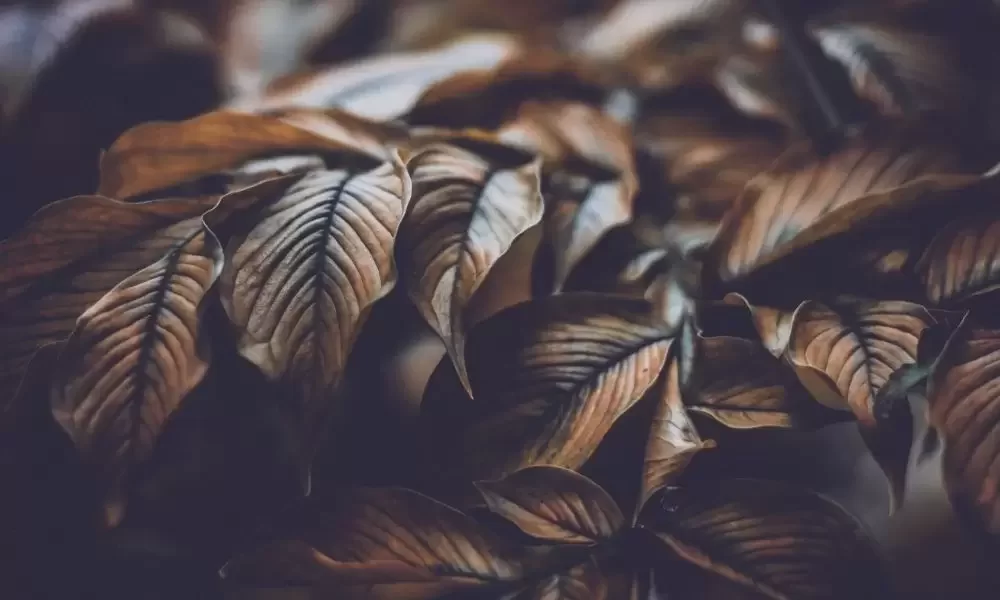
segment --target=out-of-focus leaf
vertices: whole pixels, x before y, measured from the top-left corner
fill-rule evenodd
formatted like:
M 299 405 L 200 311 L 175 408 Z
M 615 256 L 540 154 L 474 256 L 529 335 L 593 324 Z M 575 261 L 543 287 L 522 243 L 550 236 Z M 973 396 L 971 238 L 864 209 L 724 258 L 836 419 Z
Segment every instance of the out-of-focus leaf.
M 218 197 L 170 199 L 146 203 L 128 204 L 97 196 L 79 196 L 54 203 L 42 209 L 19 233 L 0 244 L 0 397 L 5 405 L 11 400 L 21 376 L 32 355 L 42 345 L 63 340 L 72 332 L 80 315 L 126 277 L 160 259 L 163 255 L 201 229 L 200 215 L 216 204 Z
M 433 85 L 458 73 L 491 69 L 521 53 L 522 47 L 511 37 L 496 35 L 473 37 L 459 40 L 436 49 L 419 52 L 393 54 L 367 59 L 321 71 L 310 77 L 283 88 L 270 90 L 261 97 L 237 98 L 229 105 L 230 109 L 257 112 L 298 107 L 339 108 L 372 120 L 389 120 L 401 117 L 409 112 L 426 90 Z
M 843 412 L 831 410 L 817 403 L 799 382 L 794 371 L 755 341 L 732 337 L 711 337 L 699 339 L 691 388 L 684 398 L 688 410 L 709 416 L 729 427 L 740 429 L 763 427 L 801 428 L 815 428 L 844 419 Z
M 576 293 L 543 298 L 509 308 L 472 329 L 468 345 L 468 364 L 475 400 L 455 398 L 451 404 L 466 407 L 463 423 L 436 437 L 438 470 L 476 480 L 501 477 L 525 466 L 548 464 L 576 470 L 586 462 L 615 421 L 638 400 L 656 380 L 666 360 L 671 332 L 652 318 L 648 302 L 621 297 Z M 424 397 L 455 393 L 454 376 L 437 378 L 437 385 L 429 385 Z
M 574 567 L 563 573 L 558 573 L 547 576 L 539 583 L 531 586 L 527 589 L 509 596 L 504 596 L 501 600 L 606 600 L 609 596 L 609 590 L 608 579 L 598 563 L 594 560 L 590 560 Z
M 719 482 L 695 483 L 668 492 L 664 498 L 665 508 L 649 503 L 639 523 L 650 529 L 679 557 L 699 567 L 774 600 L 837 600 L 842 599 L 875 600 L 888 597 L 888 587 L 877 550 L 854 519 L 840 507 L 810 491 L 765 481 L 732 480 Z
M 545 227 L 554 258 L 553 290 L 560 291 L 576 265 L 600 240 L 608 230 L 627 223 L 631 218 L 633 201 L 638 188 L 638 183 L 629 133 L 621 126 L 599 111 L 583 104 L 531 103 L 524 106 L 517 120 L 503 129 L 498 135 L 501 139 L 541 154 L 549 161 L 550 172 Z
M 781 55 L 774 52 L 740 52 L 732 55 L 721 61 L 714 74 L 714 83 L 737 109 L 750 116 L 770 119 L 792 128 L 798 128 L 796 109 L 786 89 L 787 84 L 783 77 L 788 77 L 785 66 L 781 60 Z
M 548 466 L 536 466 L 520 470 L 500 480 L 479 482 L 476 485 L 491 511 L 510 521 L 527 534 L 549 542 L 593 544 L 613 537 L 624 525 L 624 517 L 614 500 L 598 485 L 584 476 L 563 468 Z
M 425 148 L 411 159 L 408 166 L 413 182 L 413 204 L 402 227 L 398 251 L 402 271 L 410 296 L 425 319 L 442 338 L 464 384 L 468 387 L 465 353 L 465 311 L 474 295 L 498 260 L 509 250 L 515 239 L 541 220 L 543 209 L 540 187 L 540 163 L 527 155 L 499 144 L 456 140 L 453 144 L 438 144 Z
M 959 171 L 957 155 L 942 147 L 887 141 L 874 142 L 860 137 L 831 156 L 820 158 L 793 149 L 764 177 L 751 184 L 724 220 L 719 234 L 712 248 L 709 273 L 726 285 L 748 276 L 780 255 L 783 247 L 805 232 L 825 215 L 847 206 L 869 194 L 886 191 L 925 176 Z
M 390 599 L 429 600 L 451 592 L 471 593 L 478 588 L 519 579 L 523 567 L 505 546 L 467 516 L 430 498 L 409 490 L 389 488 L 348 490 L 339 494 L 335 503 L 319 517 L 285 539 L 263 545 L 231 560 L 221 572 L 227 580 L 271 587 L 277 585 L 302 585 L 346 599 Z
M 48 394 L 54 416 L 88 462 L 93 463 L 106 489 L 105 519 L 108 526 L 116 526 L 124 516 L 125 498 L 133 468 L 148 457 L 167 419 L 205 375 L 210 359 L 200 337 L 199 306 L 221 271 L 224 256 L 218 242 L 203 222 L 153 264 L 124 279 L 80 316 L 56 363 Z
M 253 159 L 295 154 L 338 152 L 372 153 L 371 158 L 384 159 L 386 154 L 378 138 L 380 126 L 349 116 L 338 123 L 337 135 L 324 131 L 313 132 L 294 125 L 304 119 L 303 115 L 293 116 L 291 123 L 276 117 L 217 111 L 178 123 L 150 123 L 137 126 L 121 136 L 102 158 L 100 193 L 114 198 L 127 199 L 225 170 L 237 168 Z
M 240 333 L 239 352 L 263 371 L 267 378 L 289 384 L 296 394 L 292 411 L 302 431 L 304 460 L 309 461 L 331 412 L 331 395 L 340 378 L 351 349 L 370 307 L 392 289 L 397 279 L 392 246 L 410 198 L 410 180 L 402 161 L 397 157 L 367 173 L 341 169 L 312 171 L 298 178 L 291 177 L 261 203 L 250 224 L 235 233 L 227 252 L 230 256 L 220 281 L 223 306 Z

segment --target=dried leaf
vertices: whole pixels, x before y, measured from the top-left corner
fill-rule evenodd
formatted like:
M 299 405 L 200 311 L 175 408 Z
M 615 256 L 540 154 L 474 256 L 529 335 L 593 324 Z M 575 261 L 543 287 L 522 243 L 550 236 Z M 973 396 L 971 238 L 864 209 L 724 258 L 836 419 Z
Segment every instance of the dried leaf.
M 541 220 L 543 209 L 540 187 L 540 163 L 510 149 L 494 144 L 477 144 L 474 151 L 455 145 L 436 144 L 424 149 L 412 158 L 408 166 L 413 182 L 413 203 L 402 229 L 398 252 L 410 297 L 429 324 L 443 338 L 465 387 L 469 387 L 465 363 L 465 309 L 497 261 L 509 250 L 515 239 Z
M 491 511 L 510 521 L 527 534 L 546 541 L 576 544 L 593 544 L 612 537 L 624 527 L 624 517 L 614 500 L 598 485 L 584 476 L 563 468 L 548 466 L 536 466 L 520 470 L 500 480 L 479 482 L 476 485 Z
M 1000 285 L 1000 213 L 995 210 L 952 214 L 958 215 L 945 225 L 938 224 L 937 233 L 921 256 L 916 268 L 925 287 L 927 297 L 934 305 L 943 306 L 959 305 L 972 298 L 990 293 Z M 975 193 L 974 189 L 965 193 Z
M 222 270 L 223 252 L 213 234 L 202 224 L 154 263 L 123 280 L 79 317 L 76 328 L 67 340 L 54 371 L 49 396 L 55 418 L 87 460 L 95 465 L 108 489 L 105 503 L 106 523 L 113 527 L 123 519 L 126 492 L 132 469 L 148 457 L 167 419 L 207 372 L 209 359 L 200 337 L 199 306 Z
M 751 184 L 732 210 L 727 214 L 712 250 L 711 271 L 724 283 L 743 278 L 775 259 L 784 245 L 788 244 L 827 214 L 849 205 L 866 195 L 898 187 L 919 177 L 957 170 L 956 157 L 943 148 L 882 142 L 876 144 L 862 138 L 827 158 L 808 157 L 793 150 L 757 185 Z
M 716 447 L 713 440 L 702 440 L 690 419 L 684 405 L 677 359 L 671 359 L 663 375 L 662 388 L 657 394 L 658 401 L 645 450 L 643 475 L 637 507 L 637 514 L 656 492 L 674 484 L 696 454 L 704 450 Z
M 732 337 L 710 337 L 699 340 L 694 374 L 690 392 L 684 398 L 687 409 L 708 416 L 731 428 L 742 429 L 764 427 L 801 428 L 816 428 L 844 419 L 841 412 L 827 409 L 815 401 L 797 379 L 794 371 L 755 341 Z
M 341 127 L 352 132 L 354 136 L 335 136 L 312 132 L 276 117 L 217 111 L 177 123 L 157 122 L 140 125 L 124 133 L 102 157 L 100 193 L 110 197 L 128 199 L 228 169 L 234 169 L 255 158 L 292 154 L 354 151 L 361 153 L 381 146 L 371 139 L 379 134 L 380 127 L 357 118 L 343 121 Z M 381 159 L 381 151 L 372 158 Z
M 670 506 L 662 508 L 649 504 L 640 521 L 681 558 L 699 567 L 774 600 L 873 599 L 889 597 L 877 550 L 854 519 L 841 508 L 810 491 L 764 481 L 731 480 L 720 482 L 702 483 L 673 490 L 663 500 Z
M 271 587 L 275 585 L 306 585 L 344 599 L 433 599 L 446 593 L 463 590 L 468 593 L 485 586 L 518 579 L 522 573 L 520 564 L 503 545 L 466 515 L 421 494 L 406 489 L 387 488 L 383 489 L 359 489 L 342 492 L 329 510 L 287 539 L 267 544 L 232 560 L 222 570 L 225 579 Z
M 665 361 L 671 333 L 651 317 L 648 303 L 620 297 L 578 293 L 543 298 L 509 308 L 473 329 L 468 344 L 469 371 L 476 401 L 465 400 L 465 422 L 438 437 L 438 471 L 451 470 L 475 480 L 498 478 L 525 466 L 545 464 L 576 470 L 586 462 L 615 421 L 639 399 L 655 381 Z M 440 379 L 437 388 L 429 387 L 424 397 L 448 393 L 447 379 Z M 462 399 L 455 399 L 453 405 L 463 405 Z
M 78 317 L 124 278 L 156 261 L 172 248 L 200 230 L 202 226 L 200 215 L 214 206 L 218 198 L 167 199 L 150 203 L 128 204 L 97 196 L 80 196 L 53 203 L 40 210 L 20 232 L 0 244 L 0 399 L 8 403 L 32 355 L 42 345 L 63 340 L 74 330 Z
M 231 257 L 222 274 L 221 293 L 226 312 L 241 333 L 238 350 L 270 379 L 290 384 L 298 395 L 293 413 L 302 430 L 304 458 L 308 462 L 331 412 L 330 397 L 344 369 L 349 354 L 370 307 L 394 287 L 396 276 L 392 245 L 410 199 L 410 179 L 399 156 L 367 173 L 341 169 L 312 171 L 300 177 L 293 177 L 267 197 L 249 227 L 235 234 L 228 251 Z
M 792 325 L 797 311 L 790 311 L 772 307 L 752 305 L 743 295 L 732 293 L 724 297 L 724 302 L 734 305 L 745 305 L 750 312 L 761 341 L 771 354 L 779 358 L 783 356 L 788 346 Z
M 594 559 L 568 569 L 565 573 L 558 573 L 547 576 L 541 582 L 510 596 L 506 596 L 501 600 L 606 600 L 609 596 L 608 578 Z

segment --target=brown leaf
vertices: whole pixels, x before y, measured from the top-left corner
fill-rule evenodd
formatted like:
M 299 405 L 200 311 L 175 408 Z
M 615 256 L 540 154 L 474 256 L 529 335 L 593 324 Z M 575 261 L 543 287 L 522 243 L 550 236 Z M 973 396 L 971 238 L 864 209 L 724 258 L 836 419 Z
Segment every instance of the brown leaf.
M 542 298 L 507 309 L 471 330 L 468 347 L 468 363 L 475 400 L 455 398 L 452 404 L 467 407 L 465 422 L 437 436 L 439 456 L 436 468 L 476 480 L 498 478 L 526 466 L 546 464 L 576 470 L 586 462 L 615 421 L 639 399 L 655 381 L 665 361 L 671 333 L 651 317 L 648 303 L 621 297 L 576 293 Z M 433 377 L 424 397 L 449 393 L 448 379 Z
M 549 206 L 545 221 L 548 242 L 552 244 L 554 259 L 553 292 L 561 291 L 572 270 L 609 230 L 627 223 L 631 219 L 634 197 L 638 190 L 638 181 L 629 132 L 599 111 L 583 104 L 559 103 L 527 103 L 522 109 L 517 120 L 497 133 L 500 139 L 541 154 L 551 163 L 550 188 L 546 199 Z
M 318 170 L 288 180 L 261 203 L 252 224 L 234 236 L 227 253 L 231 256 L 221 278 L 221 296 L 226 311 L 241 333 L 238 351 L 261 369 L 268 378 L 290 384 L 299 396 L 293 412 L 302 430 L 304 459 L 308 461 L 330 414 L 329 397 L 340 378 L 354 342 L 370 307 L 394 287 L 396 276 L 392 245 L 410 198 L 410 179 L 399 156 L 367 173 L 344 169 Z
M 275 585 L 305 585 L 343 599 L 433 599 L 446 593 L 462 590 L 469 592 L 489 585 L 518 579 L 522 575 L 521 565 L 502 544 L 467 516 L 430 498 L 409 490 L 394 488 L 358 489 L 341 492 L 331 508 L 286 539 L 266 544 L 232 560 L 221 570 L 225 579 L 271 587 Z
M 714 83 L 737 109 L 750 116 L 770 119 L 791 128 L 799 128 L 796 118 L 801 116 L 798 109 L 793 103 L 787 91 L 788 84 L 786 79 L 789 75 L 779 54 L 771 51 L 745 51 L 728 57 L 720 63 L 714 74 Z
M 432 50 L 375 57 L 321 71 L 286 88 L 269 90 L 263 97 L 237 98 L 228 108 L 256 112 L 297 107 L 328 108 L 339 108 L 365 118 L 382 121 L 402 117 L 413 107 L 424 92 L 434 84 L 461 72 L 491 69 L 521 52 L 523 48 L 512 38 L 501 36 L 482 36 L 460 40 Z
M 850 408 L 862 424 L 874 424 L 872 410 L 874 399 L 893 372 L 906 364 L 915 362 L 920 334 L 936 321 L 922 306 L 901 301 L 853 301 L 827 305 L 811 300 L 797 310 L 790 338 L 788 357 L 806 388 L 822 403 L 833 408 Z
M 590 560 L 568 570 L 564 573 L 558 573 L 547 576 L 541 582 L 511 596 L 505 596 L 502 600 L 606 600 L 609 596 L 609 583 L 606 575 L 595 560 Z
M 849 205 L 868 194 L 889 190 L 924 176 L 957 171 L 956 156 L 943 148 L 924 145 L 905 145 L 898 142 L 873 142 L 860 138 L 828 158 L 816 158 L 792 149 L 767 176 L 750 185 L 734 207 L 725 217 L 721 230 L 711 250 L 711 270 L 723 284 L 745 277 L 777 257 L 783 246 L 792 242 L 825 215 Z
M 551 542 L 593 544 L 612 537 L 624 527 L 624 517 L 614 500 L 598 485 L 584 476 L 563 468 L 548 466 L 536 466 L 523 469 L 497 481 L 484 481 L 475 483 L 491 511 L 512 522 L 528 535 Z
M 218 197 L 170 199 L 146 203 L 128 204 L 97 196 L 80 196 L 53 203 L 40 210 L 18 234 L 0 243 L 0 396 L 5 404 L 9 401 L 33 353 L 44 344 L 63 340 L 72 332 L 80 315 L 126 277 L 158 260 L 173 247 L 202 229 L 200 215 L 217 203 Z
M 677 358 L 670 361 L 663 376 L 662 387 L 657 393 L 657 405 L 651 425 L 649 438 L 645 448 L 643 477 L 637 507 L 637 514 L 655 493 L 674 484 L 696 454 L 704 450 L 714 448 L 716 443 L 711 440 L 702 440 L 690 419 L 684 404 Z
M 167 419 L 207 373 L 209 357 L 200 336 L 199 306 L 220 273 L 223 261 L 222 249 L 212 233 L 203 224 L 166 252 L 162 259 L 124 279 L 78 318 L 77 326 L 63 348 L 53 373 L 49 396 L 55 418 L 87 460 L 95 465 L 108 489 L 105 503 L 106 523 L 113 527 L 121 521 L 132 469 L 148 457 Z
M 692 390 L 684 397 L 687 409 L 708 416 L 731 428 L 742 429 L 765 427 L 798 428 L 817 428 L 844 419 L 841 412 L 827 409 L 815 401 L 797 379 L 794 371 L 755 341 L 732 337 L 710 337 L 699 340 Z
M 468 147 L 439 144 L 423 149 L 407 165 L 413 181 L 413 203 L 402 229 L 398 252 L 410 296 L 427 322 L 442 337 L 466 387 L 468 383 L 465 361 L 465 311 L 475 293 L 498 260 L 509 250 L 515 239 L 541 220 L 543 209 L 540 187 L 540 163 L 511 149 L 492 143 L 477 143 Z
M 236 168 L 255 158 L 291 154 L 353 151 L 361 154 L 379 144 L 371 140 L 378 130 L 377 126 L 366 129 L 361 119 L 341 122 L 341 128 L 351 132 L 354 136 L 335 136 L 312 132 L 276 117 L 217 111 L 177 123 L 157 122 L 140 125 L 124 133 L 102 157 L 100 193 L 110 197 L 127 199 L 225 170 Z M 381 158 L 381 153 L 372 157 Z
M 830 600 L 841 599 L 874 600 L 889 597 L 877 550 L 856 521 L 840 507 L 810 491 L 770 482 L 751 480 L 732 480 L 696 484 L 671 491 L 664 499 L 665 509 L 649 504 L 639 523 L 651 530 L 679 557 L 703 569 L 775 600 Z
M 916 269 L 925 287 L 927 297 L 933 305 L 944 306 L 959 305 L 975 297 L 988 294 L 1000 286 L 1000 247 L 997 242 L 1000 238 L 1000 213 L 994 209 L 986 212 L 952 212 L 957 216 L 946 224 L 938 223 L 937 233 L 925 250 L 918 263 Z M 971 188 L 964 193 L 975 194 L 978 190 Z
M 953 349 L 946 354 L 941 365 L 932 376 L 928 387 L 929 423 L 938 431 L 944 442 L 943 468 L 945 484 L 952 498 L 973 509 L 983 528 L 993 534 L 1000 533 L 1000 477 L 997 473 L 1000 429 L 996 419 L 1000 406 L 996 382 L 1000 374 L 1000 330 L 971 328 L 966 332 L 960 332 Z

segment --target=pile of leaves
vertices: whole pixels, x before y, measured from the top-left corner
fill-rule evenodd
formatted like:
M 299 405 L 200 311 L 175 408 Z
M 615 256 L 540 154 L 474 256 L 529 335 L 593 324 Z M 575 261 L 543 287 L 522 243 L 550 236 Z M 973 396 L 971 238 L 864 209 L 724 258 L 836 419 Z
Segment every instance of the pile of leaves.
M 334 40 L 375 56 L 302 72 L 307 35 L 284 62 L 232 67 L 231 45 L 251 42 L 252 1 L 221 16 L 181 2 L 170 8 L 203 27 L 231 88 L 220 107 L 186 120 L 146 122 L 126 130 L 101 154 L 96 189 L 44 205 L 0 245 L 0 458 L 3 587 L 33 598 L 148 597 L 151 580 L 163 598 L 216 597 L 257 587 L 305 589 L 318 598 L 644 599 L 655 598 L 885 599 L 892 596 L 878 549 L 851 514 L 810 490 L 722 469 L 713 454 L 741 451 L 738 430 L 815 430 L 853 419 L 900 505 L 911 451 L 943 453 L 944 484 L 957 512 L 984 537 L 1000 534 L 1000 320 L 993 308 L 1000 279 L 1000 137 L 995 125 L 997 41 L 983 22 L 1000 18 L 991 2 L 760 2 L 669 0 L 546 2 L 346 2 L 316 57 L 341 61 Z M 66 52 L 19 96 L 4 129 L 12 159 L 45 111 L 37 107 Z M 402 383 L 385 380 L 398 361 L 433 363 Z M 392 18 L 415 21 L 423 9 L 435 27 L 404 35 Z M 21 175 L 16 191 L 61 174 Z M 404 352 L 416 339 L 426 344 L 417 360 Z M 380 32 L 356 45 L 359 31 Z

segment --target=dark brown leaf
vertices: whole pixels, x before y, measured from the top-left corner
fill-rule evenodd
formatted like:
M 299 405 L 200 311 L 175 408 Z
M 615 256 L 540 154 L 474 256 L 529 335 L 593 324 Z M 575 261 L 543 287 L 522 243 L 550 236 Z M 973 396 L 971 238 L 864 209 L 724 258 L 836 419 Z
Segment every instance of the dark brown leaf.
M 272 587 L 276 585 L 303 585 L 345 599 L 430 599 L 461 590 L 468 592 L 488 585 L 519 579 L 522 567 L 503 545 L 466 515 L 423 495 L 403 488 L 349 490 L 340 494 L 337 501 L 320 517 L 285 539 L 267 544 L 231 560 L 221 572 L 226 579 Z
M 298 395 L 293 413 L 302 430 L 304 459 L 308 462 L 331 412 L 329 397 L 340 379 L 349 354 L 370 307 L 391 290 L 397 280 L 392 247 L 410 198 L 410 179 L 399 156 L 367 173 L 341 169 L 312 171 L 300 177 L 291 177 L 262 202 L 251 225 L 234 235 L 227 252 L 231 257 L 224 268 L 220 288 L 224 308 L 241 333 L 238 350 L 270 379 L 290 384 Z
M 9 402 L 32 355 L 39 346 L 64 339 L 75 329 L 77 317 L 126 277 L 158 260 L 172 248 L 200 230 L 202 226 L 200 215 L 214 206 L 218 198 L 167 199 L 148 203 L 128 204 L 97 196 L 80 196 L 53 203 L 38 212 L 20 232 L 0 244 L 0 396 L 5 404 Z
M 687 409 L 708 416 L 731 428 L 742 429 L 764 427 L 800 428 L 816 428 L 844 419 L 843 413 L 827 409 L 815 401 L 797 379 L 794 371 L 755 341 L 732 337 L 710 337 L 699 340 L 691 389 L 684 398 Z
M 124 279 L 80 316 L 59 357 L 53 373 L 49 397 L 55 417 L 87 461 L 94 464 L 107 488 L 105 506 L 107 526 L 116 526 L 123 518 L 126 492 L 133 468 L 148 457 L 167 419 L 205 375 L 209 362 L 207 348 L 200 339 L 199 306 L 219 275 L 223 261 L 222 249 L 212 233 L 203 224 L 166 252 L 160 260 Z
M 752 305 L 744 296 L 732 292 L 724 298 L 725 303 L 745 306 L 750 312 L 756 329 L 763 344 L 772 355 L 779 358 L 783 356 L 788 346 L 792 326 L 796 312 L 772 307 Z
M 779 600 L 875 600 L 889 597 L 877 551 L 854 519 L 841 508 L 810 491 L 764 481 L 732 480 L 723 482 L 701 483 L 674 490 L 664 497 L 664 508 L 649 504 L 639 523 L 651 530 L 681 558 L 714 574 L 756 591 L 763 597 Z
M 398 253 L 410 297 L 429 324 L 443 339 L 463 381 L 468 389 L 465 352 L 466 309 L 474 295 L 498 260 L 509 250 L 515 239 L 541 220 L 543 209 L 540 187 L 540 163 L 519 152 L 496 144 L 476 142 L 475 151 L 453 144 L 436 144 L 424 149 L 412 158 L 408 166 L 413 182 L 413 203 L 402 228 Z
M 612 537 L 624 527 L 624 517 L 614 500 L 598 485 L 584 476 L 563 468 L 548 466 L 536 466 L 520 470 L 500 480 L 478 482 L 476 485 L 491 511 L 510 521 L 531 536 L 551 542 L 593 544 Z
M 606 600 L 609 596 L 609 588 L 607 576 L 595 560 L 590 560 L 568 570 L 564 573 L 558 573 L 547 576 L 541 582 L 510 596 L 506 596 L 501 600 Z
M 353 117 L 338 124 L 337 136 L 326 131 L 312 132 L 276 117 L 218 111 L 177 123 L 157 122 L 140 125 L 124 133 L 102 157 L 100 193 L 109 197 L 128 199 L 204 176 L 239 167 L 252 159 L 279 155 L 353 151 L 361 154 L 377 149 L 372 158 L 383 159 L 385 153 L 373 138 L 378 135 L 378 126 L 364 127 L 366 122 Z
M 456 398 L 452 404 L 467 407 L 466 422 L 439 437 L 438 470 L 446 470 L 446 465 L 474 480 L 498 478 L 525 466 L 547 464 L 576 470 L 586 462 L 615 421 L 638 400 L 655 381 L 666 360 L 670 333 L 652 317 L 647 302 L 619 297 L 579 293 L 542 298 L 507 309 L 473 329 L 468 344 L 469 371 L 476 400 Z M 443 377 L 436 388 L 429 385 L 424 397 L 450 393 Z

